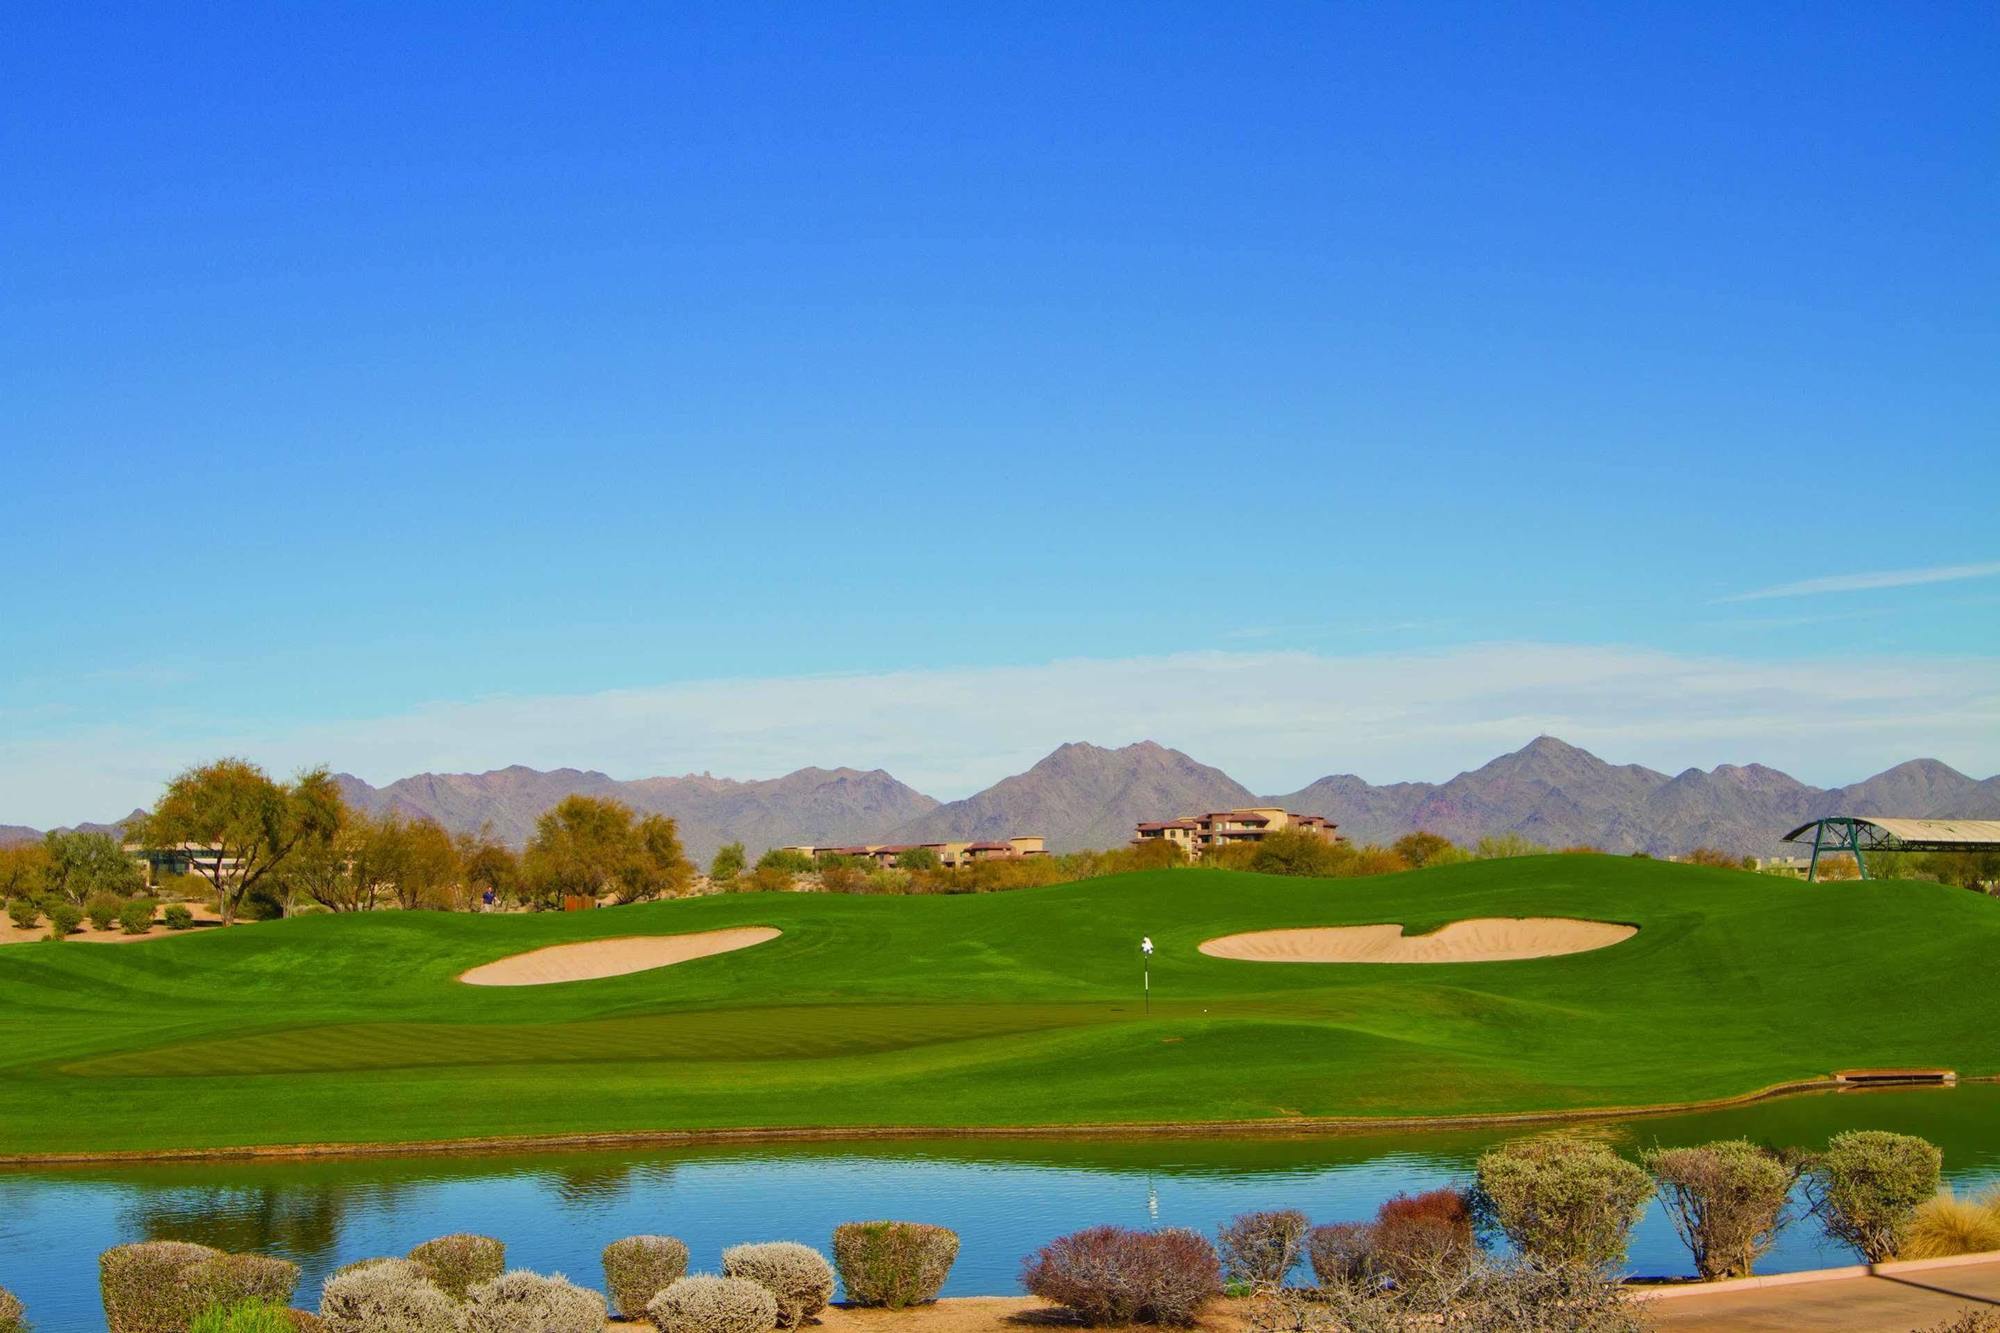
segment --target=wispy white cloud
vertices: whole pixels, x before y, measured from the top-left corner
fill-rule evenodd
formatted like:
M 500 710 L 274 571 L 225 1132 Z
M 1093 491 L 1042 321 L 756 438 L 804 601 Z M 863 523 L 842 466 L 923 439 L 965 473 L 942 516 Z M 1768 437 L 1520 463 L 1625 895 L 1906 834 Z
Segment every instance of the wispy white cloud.
M 1876 590 L 2000 576 L 2000 561 L 1991 562 L 1833 576 L 1804 580 L 1738 594 L 1717 599 L 1720 603 L 1728 603 L 1833 593 Z
M 1289 791 L 1330 772 L 1357 772 L 1376 781 L 1444 777 L 1548 731 L 1610 758 L 1668 769 L 1756 759 L 1818 782 L 1851 781 L 1906 758 L 1931 754 L 1982 776 L 2000 767 L 2000 663 L 1991 658 L 1764 662 L 1613 647 L 1498 642 L 1425 652 L 1337 655 L 1296 652 L 1216 652 L 1148 658 L 1067 660 L 1028 666 L 699 681 L 599 693 L 448 701 L 359 722 L 273 728 L 188 721 L 0 739 L 0 822 L 42 824 L 102 817 L 150 800 L 175 768 L 221 753 L 243 753 L 281 771 L 323 761 L 378 782 L 425 770 L 479 770 L 513 764 L 599 768 L 622 778 L 702 770 L 739 777 L 773 776 L 807 764 L 881 767 L 938 797 L 958 797 L 1024 767 L 1068 739 L 1115 745 L 1148 738 L 1178 747 L 1265 792 Z

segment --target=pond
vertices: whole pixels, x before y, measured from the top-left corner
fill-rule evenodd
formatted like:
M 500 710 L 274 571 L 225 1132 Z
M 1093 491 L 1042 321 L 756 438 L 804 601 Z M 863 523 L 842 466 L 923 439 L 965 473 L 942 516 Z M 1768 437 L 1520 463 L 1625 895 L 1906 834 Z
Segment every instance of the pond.
M 601 1286 L 598 1252 L 609 1240 L 643 1231 L 675 1234 L 690 1244 L 694 1268 L 715 1269 L 723 1246 L 747 1240 L 796 1239 L 824 1248 L 837 1222 L 889 1216 L 952 1226 L 963 1240 L 947 1295 L 1015 1293 L 1021 1258 L 1049 1238 L 1092 1223 L 1190 1226 L 1212 1234 L 1217 1224 L 1247 1209 L 1297 1206 L 1318 1222 L 1367 1218 L 1389 1196 L 1466 1180 L 1480 1151 L 1522 1131 L 1425 1131 L 1317 1137 L 901 1140 L 619 1151 L 0 1170 L 0 1283 L 22 1296 L 39 1333 L 98 1333 L 105 1328 L 96 1290 L 95 1255 L 117 1242 L 168 1237 L 292 1258 L 304 1269 L 298 1303 L 312 1305 L 329 1270 L 363 1256 L 401 1253 L 423 1238 L 468 1229 L 505 1239 L 511 1263 Z M 1875 1128 L 1920 1134 L 1944 1148 L 1947 1174 L 1959 1188 L 2000 1180 L 2000 1085 L 1805 1095 L 1725 1110 L 1594 1125 L 1626 1151 L 1741 1136 L 1776 1145 L 1819 1146 L 1841 1129 Z M 1689 1273 L 1688 1257 L 1656 1205 L 1635 1233 L 1630 1269 L 1648 1276 Z M 1788 1230 L 1762 1268 L 1772 1273 L 1853 1261 L 1805 1221 Z

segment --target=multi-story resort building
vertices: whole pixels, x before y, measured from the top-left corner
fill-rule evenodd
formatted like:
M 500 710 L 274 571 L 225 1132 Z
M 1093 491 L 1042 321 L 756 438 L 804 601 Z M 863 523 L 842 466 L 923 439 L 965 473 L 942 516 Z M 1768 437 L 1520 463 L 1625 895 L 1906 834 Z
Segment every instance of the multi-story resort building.
M 1169 820 L 1138 823 L 1133 845 L 1162 841 L 1180 847 L 1191 860 L 1197 860 L 1210 849 L 1236 843 L 1261 841 L 1269 832 L 1284 829 L 1307 833 L 1334 841 L 1344 840 L 1333 822 L 1319 816 L 1298 814 L 1274 806 L 1212 812 Z
M 1016 836 L 1005 840 L 933 842 L 918 844 L 879 844 L 836 846 L 796 845 L 782 850 L 802 853 L 816 859 L 827 856 L 867 858 L 884 867 L 895 867 L 904 853 L 921 848 L 931 851 L 942 869 L 955 869 L 975 862 L 991 860 L 1012 860 L 1049 855 L 1042 836 Z

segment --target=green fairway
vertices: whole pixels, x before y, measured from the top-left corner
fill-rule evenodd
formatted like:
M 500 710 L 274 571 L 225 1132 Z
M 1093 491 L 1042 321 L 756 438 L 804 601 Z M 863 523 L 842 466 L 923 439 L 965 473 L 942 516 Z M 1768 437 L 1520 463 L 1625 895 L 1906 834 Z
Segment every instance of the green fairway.
M 2000 1071 L 2000 1024 L 1993 1021 L 1993 960 L 2000 955 L 2000 902 L 1928 883 L 1803 883 L 1643 860 L 1581 855 L 1491 861 L 1380 878 L 1312 881 L 1213 871 L 1156 872 L 1013 893 L 939 897 L 732 895 L 564 915 L 484 916 L 394 912 L 309 918 L 129 945 L 37 944 L 0 947 L 0 1154 L 756 1126 L 964 1126 L 1434 1115 L 1670 1103 L 1727 1096 L 1848 1066 L 1925 1063 L 1981 1075 Z M 1212 936 L 1273 927 L 1401 922 L 1414 934 L 1470 917 L 1567 916 L 1636 924 L 1639 934 L 1608 949 L 1537 961 L 1432 965 L 1269 964 L 1206 958 L 1195 947 Z M 467 967 L 526 950 L 580 939 L 707 930 L 736 925 L 774 925 L 783 936 L 754 948 L 624 977 L 523 988 L 470 987 L 455 980 Z M 1152 1014 L 1141 1011 L 1139 941 L 1154 938 Z

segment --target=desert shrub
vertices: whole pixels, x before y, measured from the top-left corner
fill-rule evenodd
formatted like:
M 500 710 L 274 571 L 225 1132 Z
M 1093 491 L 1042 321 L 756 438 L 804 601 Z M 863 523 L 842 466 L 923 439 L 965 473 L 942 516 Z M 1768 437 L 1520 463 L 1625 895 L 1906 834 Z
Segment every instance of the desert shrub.
M 148 900 L 134 899 L 126 902 L 119 910 L 118 923 L 123 933 L 129 935 L 143 935 L 149 930 L 154 921 L 155 905 Z
M 0 1288 L 0 1333 L 30 1333 L 30 1327 L 26 1320 L 24 1308 L 20 1300 L 5 1288 Z
M 1549 849 L 1516 832 L 1505 832 L 1480 838 L 1472 851 L 1476 859 L 1498 859 L 1547 854 Z
M 195 921 L 190 909 L 179 903 L 172 903 L 165 908 L 162 914 L 164 923 L 169 930 L 179 931 L 191 928 Z
M 1458 1269 L 1469 1263 L 1476 1249 L 1470 1207 L 1463 1193 L 1453 1189 L 1440 1189 L 1413 1196 L 1400 1194 L 1381 1205 L 1370 1235 L 1373 1269 L 1407 1285 L 1419 1275 Z
M 1420 830 L 1397 839 L 1389 849 L 1400 857 L 1413 869 L 1460 863 L 1471 858 L 1469 853 L 1442 836 L 1428 831 Z
M 660 1333 L 768 1333 L 777 1324 L 778 1312 L 776 1297 L 761 1284 L 745 1279 L 705 1275 L 678 1278 L 647 1305 L 647 1314 Z
M 462 1333 L 602 1333 L 607 1316 L 604 1299 L 598 1293 L 575 1286 L 560 1275 L 546 1276 L 521 1269 L 477 1284 L 469 1290 L 460 1316 Z
M 1317 1226 L 1309 1233 L 1307 1245 L 1309 1259 L 1318 1287 L 1328 1287 L 1361 1282 L 1374 1272 L 1374 1230 L 1371 1224 L 1350 1222 Z
M 49 905 L 46 912 L 50 925 L 52 938 L 61 939 L 77 932 L 84 918 L 83 909 L 72 903 L 58 902 Z
M 109 892 L 97 892 L 90 895 L 83 904 L 84 914 L 94 930 L 109 931 L 116 922 L 125 902 L 123 898 Z
M 857 1304 L 899 1309 L 936 1300 L 959 1251 L 959 1236 L 949 1228 L 910 1222 L 880 1221 L 843 1224 L 835 1229 L 831 1248 L 847 1300 Z
M 473 1234 L 457 1233 L 424 1242 L 413 1248 L 406 1257 L 422 1266 L 433 1282 L 454 1299 L 463 1301 L 472 1286 L 500 1277 L 505 1271 L 505 1245 L 497 1239 Z
M 1114 1226 L 1097 1226 L 1056 1239 L 1028 1258 L 1023 1267 L 1022 1283 L 1032 1294 L 1073 1311 L 1087 1325 L 1146 1323 L 1186 1327 L 1195 1323 L 1203 1307 L 1221 1292 L 1221 1264 L 1213 1247 L 1199 1233 L 1175 1227 L 1147 1233 Z
M 1223 1275 L 1227 1281 L 1247 1283 L 1256 1288 L 1279 1288 L 1302 1256 L 1310 1224 L 1305 1214 L 1296 1210 L 1273 1210 L 1241 1214 L 1218 1230 L 1218 1249 Z
M 1903 1234 L 1918 1206 L 1937 1193 L 1941 1181 L 1941 1150 L 1921 1138 L 1882 1131 L 1851 1131 L 1834 1136 L 1813 1164 L 1810 1177 L 1813 1207 L 1830 1237 L 1855 1249 L 1868 1262 L 1881 1262 L 1897 1257 Z
M 1480 1156 L 1472 1199 L 1475 1212 L 1488 1228 L 1502 1232 L 1520 1254 L 1547 1265 L 1609 1266 L 1624 1259 L 1630 1233 L 1654 1188 L 1643 1169 L 1617 1156 L 1606 1144 L 1571 1134 L 1554 1134 L 1506 1143 Z
M 1949 1320 L 1911 1333 L 2000 1333 L 2000 1312 L 1972 1307 L 1965 1307 Z
M 459 1305 L 431 1280 L 421 1266 L 409 1260 L 371 1260 L 342 1269 L 327 1280 L 323 1289 L 320 1312 L 327 1333 L 460 1333 Z
M 1740 1139 L 1689 1147 L 1653 1150 L 1644 1155 L 1645 1165 L 1655 1178 L 1668 1215 L 1681 1239 L 1689 1247 L 1698 1274 L 1705 1280 L 1751 1276 L 1755 1261 L 1767 1252 L 1786 1220 L 1786 1204 L 1798 1173 L 1774 1152 Z
M 777 1303 L 779 1328 L 795 1328 L 825 1307 L 832 1295 L 835 1275 L 826 1258 L 812 1247 L 793 1242 L 769 1242 L 729 1247 L 722 1254 L 724 1275 L 757 1282 L 771 1291 Z
M 7 903 L 7 912 L 10 920 L 18 929 L 27 930 L 34 928 L 40 922 L 41 912 L 39 904 L 27 898 L 14 898 Z
M 1529 1262 L 1476 1260 L 1408 1284 L 1386 1284 L 1374 1278 L 1333 1284 L 1308 1295 L 1283 1293 L 1251 1312 L 1251 1333 L 1399 1333 L 1439 1327 L 1461 1333 L 1638 1333 L 1649 1326 L 1639 1305 L 1618 1281 L 1599 1268 L 1571 1265 L 1545 1267 Z
M 257 1299 L 211 1308 L 196 1316 L 188 1327 L 188 1333 L 293 1333 L 299 1327 L 295 1320 L 297 1313 L 283 1304 Z
M 606 1246 L 602 1253 L 602 1261 L 613 1306 L 621 1317 L 631 1319 L 643 1318 L 647 1306 L 654 1297 L 685 1274 L 688 1258 L 687 1246 L 675 1237 L 640 1235 L 620 1239 Z
M 195 1265 L 221 1256 L 221 1252 L 204 1245 L 174 1241 L 147 1241 L 113 1247 L 99 1255 L 101 1292 L 109 1333 L 179 1333 L 187 1321 L 180 1280 L 183 1273 Z
M 255 1254 L 218 1254 L 189 1265 L 180 1272 L 177 1282 L 181 1297 L 181 1309 L 190 1317 L 211 1309 L 232 1307 L 255 1299 L 287 1307 L 298 1283 L 299 1268 L 289 1261 Z
M 1918 1206 L 1910 1218 L 1898 1256 L 1907 1259 L 1927 1259 L 2000 1250 L 2000 1189 L 1973 1199 L 1960 1198 L 1947 1189 Z

